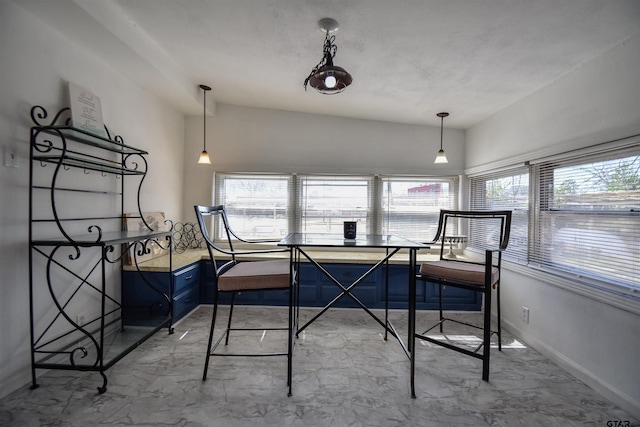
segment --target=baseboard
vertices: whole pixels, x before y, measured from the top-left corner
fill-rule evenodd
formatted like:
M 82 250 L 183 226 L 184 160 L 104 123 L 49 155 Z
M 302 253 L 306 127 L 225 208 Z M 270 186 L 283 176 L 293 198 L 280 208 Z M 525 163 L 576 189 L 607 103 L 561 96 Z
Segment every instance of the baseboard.
M 520 340 L 546 357 L 586 384 L 635 418 L 640 420 L 640 402 L 636 401 L 625 393 L 619 390 L 614 386 L 586 369 L 569 358 L 543 342 L 521 330 L 514 324 L 503 319 L 502 320 L 503 326 Z

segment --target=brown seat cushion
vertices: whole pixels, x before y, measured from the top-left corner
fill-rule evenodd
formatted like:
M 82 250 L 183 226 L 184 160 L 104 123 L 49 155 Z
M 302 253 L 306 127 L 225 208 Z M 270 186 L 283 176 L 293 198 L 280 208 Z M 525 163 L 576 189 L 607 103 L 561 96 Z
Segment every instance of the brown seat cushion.
M 437 261 L 427 261 L 423 263 L 420 268 L 420 274 L 427 277 L 463 282 L 469 284 L 480 286 L 484 286 L 485 265 L 481 265 L 454 261 L 439 260 Z M 495 265 L 492 269 L 491 285 L 495 284 L 499 278 L 499 270 Z
M 269 261 L 264 261 L 242 262 L 235 265 L 218 278 L 218 289 L 221 291 L 236 291 L 265 289 L 286 288 L 290 287 L 290 264 L 289 260 L 271 260 Z

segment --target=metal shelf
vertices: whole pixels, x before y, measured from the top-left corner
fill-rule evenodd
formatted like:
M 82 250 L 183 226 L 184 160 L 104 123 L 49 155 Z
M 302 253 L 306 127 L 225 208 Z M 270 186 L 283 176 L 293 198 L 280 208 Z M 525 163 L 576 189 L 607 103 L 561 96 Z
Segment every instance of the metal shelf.
M 36 369 L 49 369 L 91 371 L 100 373 L 103 381 L 98 391 L 103 394 L 107 388 L 106 370 L 163 327 L 172 332 L 172 301 L 168 294 L 151 285 L 149 290 L 165 303 L 162 310 L 147 314 L 146 322 L 133 324 L 124 319 L 123 312 L 127 309 L 121 302 L 122 286 L 118 281 L 117 269 L 122 270 L 123 260 L 146 252 L 151 244 L 167 251 L 172 260 L 171 231 L 156 231 L 144 220 L 140 206 L 141 187 L 147 172 L 146 151 L 124 144 L 120 135 L 112 138 L 105 126 L 105 137 L 70 126 L 70 109 L 62 108 L 49 123 L 42 123 L 49 115 L 43 107 L 36 106 L 31 109 L 30 162 L 29 213 L 30 231 L 30 299 L 32 375 L 32 388 L 38 388 Z M 143 231 L 124 229 L 125 180 L 129 185 L 137 182 L 137 211 L 142 219 Z M 173 277 L 169 275 L 167 284 L 169 289 L 173 289 Z M 103 175 L 90 177 L 92 171 Z
M 71 240 L 62 237 L 54 239 L 33 240 L 31 243 L 36 246 L 91 246 L 96 245 L 113 246 L 113 245 L 166 237 L 171 235 L 171 231 L 117 231 L 101 233 L 88 234 L 73 236 L 69 236 Z

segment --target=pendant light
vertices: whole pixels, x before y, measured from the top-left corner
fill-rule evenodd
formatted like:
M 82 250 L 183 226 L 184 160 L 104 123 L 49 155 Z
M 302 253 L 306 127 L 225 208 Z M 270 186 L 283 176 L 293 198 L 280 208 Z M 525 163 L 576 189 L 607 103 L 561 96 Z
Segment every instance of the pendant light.
M 353 81 L 352 77 L 344 68 L 333 65 L 333 59 L 337 51 L 337 47 L 334 43 L 335 39 L 335 35 L 330 35 L 338 30 L 339 26 L 338 22 L 330 18 L 323 18 L 317 23 L 320 30 L 326 33 L 323 49 L 323 57 L 319 63 L 315 66 L 304 82 L 305 91 L 308 84 L 322 94 L 335 94 L 344 91 Z
M 444 117 L 450 116 L 448 115 L 450 114 L 446 112 L 442 112 L 437 114 L 437 116 L 441 118 L 441 145 L 434 162 L 436 164 L 438 164 L 443 163 L 441 164 L 448 163 L 448 161 L 445 152 L 443 149 L 443 123 Z
M 198 160 L 198 164 L 211 164 L 210 158 L 206 150 L 206 95 L 207 91 L 211 90 L 211 87 L 204 85 L 199 86 L 203 91 L 203 131 L 204 129 L 203 136 L 203 149 Z

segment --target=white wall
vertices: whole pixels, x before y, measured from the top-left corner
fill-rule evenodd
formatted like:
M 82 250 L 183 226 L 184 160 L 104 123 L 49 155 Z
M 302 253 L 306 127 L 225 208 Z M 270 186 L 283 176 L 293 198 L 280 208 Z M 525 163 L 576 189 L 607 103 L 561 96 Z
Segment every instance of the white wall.
M 483 164 L 495 163 L 507 165 L 509 157 L 521 161 L 529 159 L 527 153 L 541 153 L 550 154 L 625 137 L 640 133 L 640 37 L 636 37 L 575 70 L 558 81 L 508 108 L 467 131 L 466 160 L 467 167 L 481 168 Z M 503 319 L 508 327 L 528 343 L 610 398 L 636 417 L 640 418 L 640 309 L 638 305 L 609 296 L 609 302 L 600 301 L 597 294 L 589 297 L 572 291 L 562 286 L 562 282 L 540 274 L 528 275 L 525 268 L 505 273 L 503 284 Z M 522 305 L 530 308 L 530 324 L 525 324 L 520 319 Z
M 108 58 L 101 59 L 61 35 L 12 3 L 1 1 L 0 7 L 0 145 L 18 151 L 19 168 L 7 168 L 0 164 L 0 231 L 0 269 L 1 273 L 0 323 L 0 397 L 30 382 L 28 271 L 28 219 L 29 145 L 30 107 L 40 104 L 53 114 L 66 104 L 66 82 L 71 81 L 89 89 L 101 98 L 104 119 L 111 131 L 122 136 L 126 143 L 148 150 L 149 172 L 145 181 L 141 203 L 144 210 L 166 212 L 168 218 L 179 219 L 182 211 L 184 117 L 152 94 L 147 93 L 125 78 L 109 65 Z M 126 210 L 136 210 L 135 206 L 130 202 Z M 82 208 L 78 207 L 78 216 L 82 215 Z
M 434 165 L 434 160 L 440 145 L 440 127 L 412 126 L 376 121 L 349 119 L 327 116 L 234 106 L 217 103 L 215 116 L 207 118 L 207 150 L 213 162 L 211 166 L 197 165 L 196 161 L 203 145 L 203 117 L 188 117 L 187 122 L 185 161 L 185 217 L 194 220 L 193 204 L 210 204 L 212 191 L 211 186 L 212 171 L 304 173 L 330 173 L 459 175 L 463 169 L 464 131 L 446 128 L 446 120 L 443 140 L 449 163 L 445 165 Z

